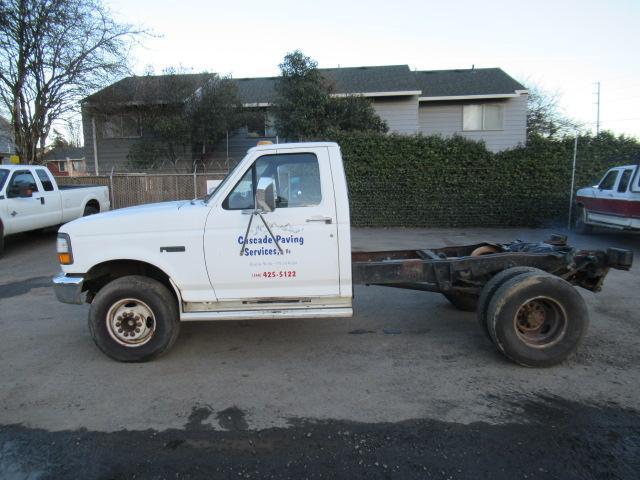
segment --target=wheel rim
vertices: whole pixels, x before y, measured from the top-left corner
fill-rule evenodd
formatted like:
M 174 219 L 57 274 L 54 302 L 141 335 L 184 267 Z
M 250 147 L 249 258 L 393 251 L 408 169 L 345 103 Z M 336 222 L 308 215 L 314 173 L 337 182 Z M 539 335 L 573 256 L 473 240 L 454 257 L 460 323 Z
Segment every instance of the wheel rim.
M 112 305 L 107 314 L 106 319 L 107 329 L 111 337 L 118 343 L 127 347 L 138 347 L 143 345 L 150 341 L 155 330 L 156 324 L 155 317 L 150 307 L 146 304 L 138 299 L 129 298 L 120 300 Z
M 567 316 L 563 307 L 556 301 L 548 297 L 541 296 L 529 300 L 523 303 L 518 310 L 514 318 L 514 326 L 517 336 L 525 343 L 529 346 L 537 348 L 543 348 L 551 346 L 557 343 L 565 334 L 567 323 Z

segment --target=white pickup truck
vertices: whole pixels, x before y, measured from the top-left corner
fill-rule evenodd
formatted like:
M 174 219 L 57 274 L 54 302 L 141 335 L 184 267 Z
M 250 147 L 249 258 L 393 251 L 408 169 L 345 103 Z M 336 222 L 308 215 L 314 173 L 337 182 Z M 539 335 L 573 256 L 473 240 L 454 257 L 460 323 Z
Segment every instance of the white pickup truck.
M 3 249 L 4 239 L 8 235 L 60 225 L 80 217 L 109 210 L 110 206 L 108 187 L 102 186 L 84 186 L 76 185 L 58 186 L 50 171 L 45 166 L 19 165 L 0 165 L 0 253 Z
M 612 168 L 608 170 L 597 185 L 580 189 L 576 195 L 577 210 L 575 223 L 578 233 L 589 233 L 594 226 L 623 230 L 631 230 L 640 231 L 640 165 L 627 165 Z
M 339 147 L 336 143 L 296 143 L 253 147 L 210 196 L 198 200 L 168 202 L 122 209 L 76 220 L 61 227 L 56 245 L 62 272 L 52 280 L 58 300 L 68 303 L 90 302 L 89 325 L 94 342 L 107 355 L 119 361 L 146 361 L 167 350 L 177 339 L 180 321 L 341 317 L 352 316 L 353 284 L 378 285 L 443 293 L 458 309 L 477 310 L 480 326 L 502 354 L 525 366 L 548 366 L 562 361 L 575 349 L 586 331 L 588 319 L 585 303 L 573 285 L 598 292 L 610 267 L 628 271 L 632 263 L 632 251 L 611 248 L 606 251 L 578 251 L 566 244 L 566 237 L 555 236 L 545 243 L 486 243 L 430 249 L 351 253 L 348 190 Z

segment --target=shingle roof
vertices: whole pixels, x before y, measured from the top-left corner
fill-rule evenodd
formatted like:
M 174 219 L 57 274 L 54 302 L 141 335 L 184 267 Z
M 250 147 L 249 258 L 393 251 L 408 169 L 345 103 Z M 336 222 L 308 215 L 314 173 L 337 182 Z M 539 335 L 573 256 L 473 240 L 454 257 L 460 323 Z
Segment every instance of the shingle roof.
M 510 94 L 525 88 L 499 68 L 454 70 L 418 71 L 412 72 L 407 65 L 393 65 L 389 66 L 377 66 L 319 69 L 321 74 L 332 87 L 334 94 L 361 94 L 421 91 L 421 97 L 503 94 Z M 128 77 L 86 98 L 84 102 L 93 103 L 128 104 L 163 103 L 185 99 L 203 85 L 213 74 L 181 74 L 153 76 Z M 232 79 L 237 86 L 240 100 L 243 104 L 274 103 L 276 94 L 275 88 L 278 77 L 257 77 Z
M 139 104 L 180 102 L 185 100 L 214 75 L 205 73 L 198 74 L 181 74 L 146 76 L 137 76 L 127 77 L 85 98 L 85 102 L 92 104 L 106 103 L 111 104 Z
M 525 90 L 524 86 L 508 75 L 501 68 L 484 68 L 480 69 L 448 70 L 422 71 L 415 72 L 416 80 L 422 92 L 422 97 L 454 96 L 475 95 L 506 94 L 513 93 L 517 90 Z
M 44 155 L 44 160 L 49 161 L 57 160 L 76 159 L 80 159 L 84 158 L 84 147 L 55 147 Z

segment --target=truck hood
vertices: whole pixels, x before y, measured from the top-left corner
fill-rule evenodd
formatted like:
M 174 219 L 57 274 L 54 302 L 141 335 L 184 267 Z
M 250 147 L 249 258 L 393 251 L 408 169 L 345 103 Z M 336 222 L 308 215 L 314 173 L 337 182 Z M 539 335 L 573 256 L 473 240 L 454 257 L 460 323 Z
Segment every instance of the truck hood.
M 100 235 L 142 233 L 173 231 L 194 228 L 191 219 L 195 218 L 202 219 L 196 226 L 204 227 L 204 220 L 209 209 L 202 200 L 190 201 L 186 200 L 156 203 L 124 208 L 80 218 L 64 225 L 60 228 L 60 232 L 72 235 Z

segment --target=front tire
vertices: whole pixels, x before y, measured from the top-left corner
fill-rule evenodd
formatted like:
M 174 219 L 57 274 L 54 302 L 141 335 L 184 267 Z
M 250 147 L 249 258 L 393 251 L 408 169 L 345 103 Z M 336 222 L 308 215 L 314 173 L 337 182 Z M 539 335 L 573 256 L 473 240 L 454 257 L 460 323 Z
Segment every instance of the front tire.
M 169 349 L 177 339 L 179 332 L 179 314 L 176 300 L 167 287 L 153 279 L 142 276 L 133 275 L 119 278 L 104 286 L 95 296 L 89 312 L 89 328 L 93 339 L 100 350 L 112 359 L 123 362 L 145 362 L 157 357 Z
M 521 365 L 531 367 L 549 367 L 561 363 L 575 351 L 587 331 L 589 321 L 587 308 L 583 299 L 574 287 L 563 279 L 544 273 L 534 273 L 521 274 L 505 282 L 494 294 L 488 309 L 488 329 L 495 346 L 508 358 Z
M 581 234 L 587 234 L 592 233 L 593 227 L 586 223 L 586 211 L 583 206 L 578 206 L 576 210 L 576 217 L 574 227 L 576 233 Z

